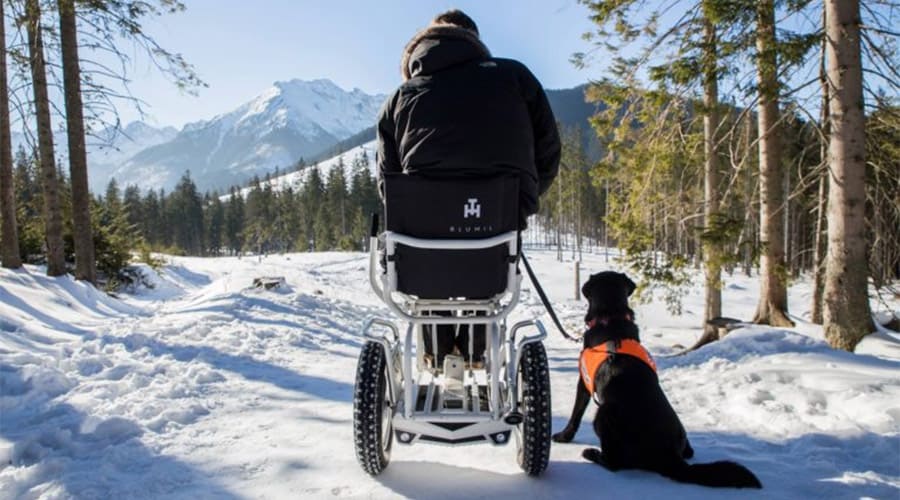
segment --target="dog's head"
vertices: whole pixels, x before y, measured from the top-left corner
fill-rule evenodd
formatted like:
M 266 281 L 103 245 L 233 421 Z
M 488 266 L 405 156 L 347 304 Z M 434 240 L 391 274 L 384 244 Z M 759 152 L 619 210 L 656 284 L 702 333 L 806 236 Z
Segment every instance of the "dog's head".
M 625 274 L 611 271 L 604 271 L 590 276 L 589 280 L 582 286 L 582 293 L 589 303 L 588 311 L 585 316 L 586 323 L 596 318 L 602 318 L 619 317 L 633 313 L 628 306 L 628 298 L 634 291 L 636 287 L 635 283 Z

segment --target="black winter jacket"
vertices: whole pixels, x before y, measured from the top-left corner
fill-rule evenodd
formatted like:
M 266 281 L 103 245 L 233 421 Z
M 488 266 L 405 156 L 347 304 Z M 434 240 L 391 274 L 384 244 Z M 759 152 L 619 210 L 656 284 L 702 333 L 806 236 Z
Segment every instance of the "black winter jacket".
M 526 217 L 538 211 L 538 197 L 546 191 L 557 174 L 560 155 L 560 142 L 554 116 L 540 83 L 524 65 L 514 60 L 493 58 L 477 37 L 463 29 L 446 26 L 434 26 L 419 33 L 408 45 L 404 54 L 402 71 L 407 79 L 388 99 L 380 112 L 377 129 L 378 144 L 377 157 L 379 187 L 386 172 L 400 172 L 433 176 L 485 176 L 516 171 L 520 176 L 520 228 L 524 228 Z

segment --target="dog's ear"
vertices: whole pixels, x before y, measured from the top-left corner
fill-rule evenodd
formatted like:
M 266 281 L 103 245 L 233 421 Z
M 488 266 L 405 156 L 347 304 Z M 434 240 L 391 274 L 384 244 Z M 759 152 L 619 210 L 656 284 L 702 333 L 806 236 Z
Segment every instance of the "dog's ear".
M 585 299 L 590 300 L 591 292 L 596 284 L 596 279 L 595 281 L 596 274 L 590 276 L 588 280 L 584 283 L 581 289 L 581 292 Z
M 631 296 L 636 289 L 636 285 L 628 276 L 623 273 L 620 274 L 621 279 L 625 286 L 627 292 L 627 296 Z
M 596 293 L 596 289 L 598 285 L 598 275 L 594 273 L 583 285 L 581 291 L 583 296 L 588 302 L 588 309 L 585 315 L 584 320 L 586 323 L 592 319 L 596 314 L 595 310 L 596 305 L 593 298 Z

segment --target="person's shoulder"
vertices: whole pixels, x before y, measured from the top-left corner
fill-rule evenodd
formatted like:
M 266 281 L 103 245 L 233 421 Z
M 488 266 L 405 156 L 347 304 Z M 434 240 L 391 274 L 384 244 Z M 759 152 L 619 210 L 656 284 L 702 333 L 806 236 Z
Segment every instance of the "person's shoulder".
M 536 77 L 525 64 L 517 60 L 502 58 L 490 58 L 487 62 L 494 64 L 500 69 L 505 71 L 509 74 L 513 76 L 518 85 L 526 94 L 530 95 L 542 87 L 540 83 Z
M 405 82 L 392 91 L 390 94 L 386 95 L 384 100 L 381 106 L 381 114 L 383 114 L 391 109 L 396 106 L 397 102 L 401 97 L 404 91 L 404 87 L 406 84 Z
M 531 72 L 526 65 L 515 59 L 499 58 L 494 57 L 486 60 L 481 64 L 483 65 L 493 63 L 498 67 L 521 73 L 531 74 Z

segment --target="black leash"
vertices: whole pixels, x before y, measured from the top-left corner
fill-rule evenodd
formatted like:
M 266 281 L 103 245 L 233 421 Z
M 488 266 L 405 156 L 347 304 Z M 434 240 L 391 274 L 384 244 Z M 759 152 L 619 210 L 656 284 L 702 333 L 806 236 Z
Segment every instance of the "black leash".
M 561 333 L 565 338 L 574 342 L 580 342 L 580 339 L 573 337 L 567 333 L 561 324 L 546 295 L 525 256 L 523 251 L 520 249 L 521 260 L 525 265 L 526 270 L 541 300 L 551 318 Z

